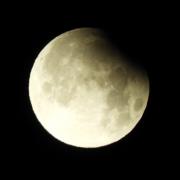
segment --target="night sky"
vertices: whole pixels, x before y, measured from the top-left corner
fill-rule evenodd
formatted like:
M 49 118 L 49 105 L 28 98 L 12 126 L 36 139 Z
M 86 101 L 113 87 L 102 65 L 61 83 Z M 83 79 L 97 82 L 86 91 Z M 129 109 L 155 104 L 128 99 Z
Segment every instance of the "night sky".
M 44 9 L 39 7 L 29 8 L 27 4 L 27 9 L 14 10 L 4 21 L 6 23 L 5 30 L 8 34 L 6 44 L 8 50 L 5 57 L 5 65 L 0 68 L 7 74 L 5 82 L 5 93 L 9 93 L 8 98 L 2 97 L 5 102 L 5 115 L 2 121 L 6 124 L 2 129 L 5 145 L 3 145 L 3 154 L 5 167 L 18 173 L 27 172 L 24 174 L 35 174 L 39 172 L 43 174 L 49 171 L 53 174 L 59 175 L 59 179 L 64 174 L 67 176 L 84 175 L 84 179 L 90 176 L 93 180 L 98 175 L 104 179 L 107 175 L 111 179 L 121 179 L 122 175 L 129 176 L 144 177 L 148 176 L 152 178 L 167 172 L 166 168 L 172 164 L 172 152 L 170 152 L 172 140 L 166 131 L 169 124 L 170 115 L 166 114 L 170 100 L 168 95 L 170 88 L 167 83 L 173 83 L 171 77 L 166 73 L 168 68 L 170 73 L 169 57 L 166 50 L 169 38 L 168 33 L 169 21 L 167 11 L 160 11 L 159 7 L 153 9 L 147 6 L 136 10 L 132 7 L 125 10 L 122 8 L 102 8 L 87 8 L 82 11 L 81 7 L 66 11 L 66 6 L 62 7 L 59 11 L 50 8 Z M 150 82 L 150 94 L 148 104 L 142 119 L 131 133 L 118 142 L 105 147 L 94 149 L 84 149 L 73 147 L 57 141 L 45 131 L 37 120 L 32 110 L 28 94 L 28 81 L 31 69 L 37 55 L 47 43 L 55 37 L 66 31 L 82 27 L 94 27 L 101 28 L 106 31 L 122 52 L 132 60 L 143 66 L 147 71 Z

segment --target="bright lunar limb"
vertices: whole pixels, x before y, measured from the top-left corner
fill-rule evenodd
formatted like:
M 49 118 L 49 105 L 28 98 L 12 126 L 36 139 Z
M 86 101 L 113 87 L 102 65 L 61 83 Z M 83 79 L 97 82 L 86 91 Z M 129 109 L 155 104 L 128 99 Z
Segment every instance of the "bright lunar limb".
M 80 147 L 89 148 L 93 148 L 107 145 L 119 140 L 129 133 L 136 125 L 141 118 L 147 105 L 149 93 L 149 82 L 148 77 L 145 71 L 131 63 L 121 55 L 117 48 L 113 46 L 111 42 L 101 30 L 93 28 L 81 28 L 69 31 L 57 37 L 50 42 L 45 47 L 40 53 L 35 61 L 30 74 L 29 85 L 29 93 L 31 104 L 37 118 L 44 128 L 53 136 L 57 139 L 67 144 Z

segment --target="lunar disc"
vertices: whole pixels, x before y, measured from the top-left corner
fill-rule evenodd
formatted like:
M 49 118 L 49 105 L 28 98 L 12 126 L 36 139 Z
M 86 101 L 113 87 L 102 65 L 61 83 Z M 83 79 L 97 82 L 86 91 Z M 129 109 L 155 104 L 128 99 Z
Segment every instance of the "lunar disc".
M 93 148 L 107 145 L 115 142 L 119 140 L 129 133 L 134 128 L 141 118 L 147 105 L 149 93 L 149 82 L 147 74 L 142 68 L 133 65 L 128 59 L 123 57 L 117 48 L 107 37 L 105 33 L 98 29 L 92 28 L 78 28 L 64 33 L 49 42 L 39 54 L 35 61 L 30 74 L 29 85 L 29 95 L 33 110 L 37 118 L 43 127 L 55 138 L 67 144 L 80 147 L 89 148 Z

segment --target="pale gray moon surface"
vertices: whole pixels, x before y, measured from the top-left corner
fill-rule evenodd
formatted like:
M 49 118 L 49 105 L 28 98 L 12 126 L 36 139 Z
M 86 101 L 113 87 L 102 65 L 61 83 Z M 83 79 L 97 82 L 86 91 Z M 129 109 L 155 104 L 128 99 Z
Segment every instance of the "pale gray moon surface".
M 31 103 L 36 116 L 39 121 L 48 132 L 57 139 L 67 144 L 80 147 L 91 148 L 103 146 L 110 144 L 119 140 L 129 133 L 136 125 L 141 118 L 147 105 L 149 93 L 149 82 L 148 77 L 145 71 L 129 62 L 127 58 L 123 57 L 116 47 L 113 46 L 106 36 L 101 30 L 93 28 L 81 28 L 69 31 L 57 37 L 47 44 L 45 48 L 40 53 L 35 61 L 30 74 L 29 85 L 29 94 Z

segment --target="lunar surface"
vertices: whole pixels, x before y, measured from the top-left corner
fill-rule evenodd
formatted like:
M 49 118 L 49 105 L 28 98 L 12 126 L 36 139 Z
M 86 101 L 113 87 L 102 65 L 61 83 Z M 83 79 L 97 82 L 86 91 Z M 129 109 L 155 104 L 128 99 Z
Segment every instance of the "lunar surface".
M 29 86 L 29 94 L 32 107 L 37 118 L 43 127 L 54 137 L 64 143 L 75 146 L 87 148 L 93 148 L 107 145 L 118 141 L 130 132 L 134 128 L 141 118 L 147 105 L 149 93 L 149 82 L 148 77 L 145 71 L 139 67 L 134 65 L 121 55 L 119 51 L 107 37 L 105 33 L 98 29 L 92 28 L 80 28 L 63 33 L 47 44 L 37 57 L 30 73 Z

